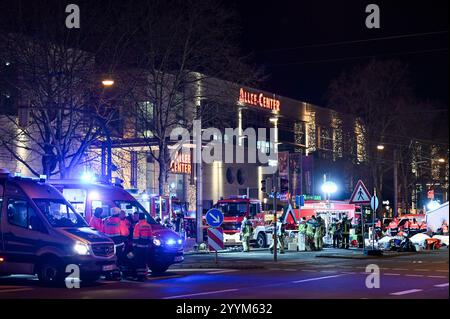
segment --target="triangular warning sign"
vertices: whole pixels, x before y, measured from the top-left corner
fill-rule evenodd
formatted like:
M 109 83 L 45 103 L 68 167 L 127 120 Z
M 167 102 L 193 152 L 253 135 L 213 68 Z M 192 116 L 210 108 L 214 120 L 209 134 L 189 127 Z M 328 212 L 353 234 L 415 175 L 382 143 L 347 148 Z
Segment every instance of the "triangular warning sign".
M 371 199 L 370 193 L 368 191 L 364 184 L 360 179 L 357 183 L 355 188 L 350 199 L 350 203 L 355 204 L 369 204 Z

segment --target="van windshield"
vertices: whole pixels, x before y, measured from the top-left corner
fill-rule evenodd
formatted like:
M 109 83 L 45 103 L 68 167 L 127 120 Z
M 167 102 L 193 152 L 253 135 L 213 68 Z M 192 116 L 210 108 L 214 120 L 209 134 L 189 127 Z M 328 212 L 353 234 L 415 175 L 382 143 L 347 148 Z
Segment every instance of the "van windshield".
M 132 215 L 135 213 L 144 213 L 146 217 L 147 222 L 150 224 L 157 224 L 157 223 L 144 208 L 138 201 L 137 201 L 115 200 L 117 201 L 114 201 L 115 205 L 125 212 L 128 215 Z
M 85 221 L 79 214 L 74 211 L 72 207 L 67 204 L 64 200 L 52 199 L 34 199 L 33 201 L 53 227 L 89 227 Z

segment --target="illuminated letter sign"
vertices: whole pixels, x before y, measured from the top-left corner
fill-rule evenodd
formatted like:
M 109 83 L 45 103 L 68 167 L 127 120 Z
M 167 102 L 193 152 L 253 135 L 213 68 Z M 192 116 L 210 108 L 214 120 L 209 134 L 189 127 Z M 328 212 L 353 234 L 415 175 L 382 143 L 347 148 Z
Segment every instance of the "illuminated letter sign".
M 240 90 L 239 101 L 240 103 L 247 104 L 255 106 L 274 111 L 280 111 L 280 100 L 266 96 L 262 93 L 256 94 L 258 93 L 252 93 L 241 88 Z
M 180 152 L 175 159 L 171 161 L 170 166 L 170 172 L 176 174 L 191 174 L 192 168 L 191 155 L 189 154 L 184 154 L 184 155 Z

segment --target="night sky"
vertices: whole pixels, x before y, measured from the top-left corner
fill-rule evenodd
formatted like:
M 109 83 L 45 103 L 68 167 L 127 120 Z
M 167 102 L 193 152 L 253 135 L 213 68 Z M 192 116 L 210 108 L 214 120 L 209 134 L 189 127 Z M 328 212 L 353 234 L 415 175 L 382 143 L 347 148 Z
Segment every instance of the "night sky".
M 324 95 L 331 80 L 343 70 L 357 65 L 366 63 L 374 56 L 380 59 L 398 59 L 409 65 L 415 92 L 419 98 L 442 102 L 448 108 L 448 1 L 379 1 L 344 0 L 338 1 L 311 0 L 303 1 L 286 0 L 268 1 L 245 0 L 236 2 L 243 24 L 242 46 L 245 53 L 252 54 L 253 61 L 258 65 L 264 66 L 269 78 L 262 87 L 275 93 L 321 105 L 325 105 Z M 379 4 L 381 14 L 381 29 L 368 29 L 365 25 L 366 16 L 365 9 L 369 3 Z M 404 38 L 388 39 L 355 43 L 332 43 L 397 36 L 408 35 Z

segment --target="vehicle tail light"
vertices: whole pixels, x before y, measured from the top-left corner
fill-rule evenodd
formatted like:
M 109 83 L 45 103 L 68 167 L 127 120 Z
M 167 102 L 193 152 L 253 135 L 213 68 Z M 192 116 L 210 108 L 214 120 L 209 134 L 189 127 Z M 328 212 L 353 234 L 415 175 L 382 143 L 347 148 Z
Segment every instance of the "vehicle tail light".
M 4 258 L 2 257 L 0 257 L 0 263 L 3 262 L 4 262 Z

